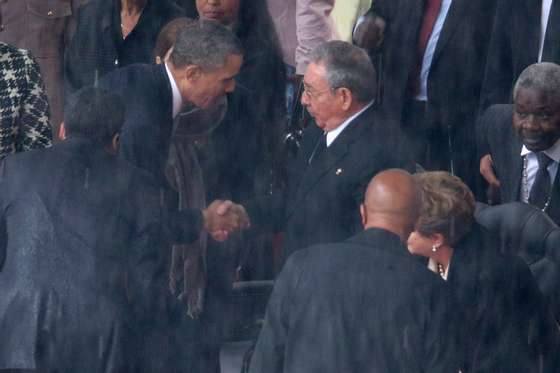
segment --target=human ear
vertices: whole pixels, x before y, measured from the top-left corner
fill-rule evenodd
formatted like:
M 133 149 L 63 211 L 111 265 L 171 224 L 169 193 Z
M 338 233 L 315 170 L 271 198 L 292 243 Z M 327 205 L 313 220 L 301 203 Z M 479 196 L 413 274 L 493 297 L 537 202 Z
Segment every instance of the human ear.
M 184 73 L 184 78 L 187 80 L 191 81 L 195 81 L 199 79 L 202 73 L 202 71 L 200 67 L 196 65 L 190 65 L 185 68 Z
M 353 101 L 353 97 L 352 92 L 348 89 L 344 87 L 338 89 L 338 93 L 340 96 L 342 100 L 342 106 L 344 110 L 349 110 L 352 105 Z
M 113 153 L 117 153 L 119 148 L 120 142 L 120 136 L 118 133 L 114 135 L 111 141 L 111 149 L 115 152 Z
M 362 225 L 365 227 L 367 223 L 367 215 L 365 206 L 362 202 L 362 204 L 360 204 L 360 212 Z

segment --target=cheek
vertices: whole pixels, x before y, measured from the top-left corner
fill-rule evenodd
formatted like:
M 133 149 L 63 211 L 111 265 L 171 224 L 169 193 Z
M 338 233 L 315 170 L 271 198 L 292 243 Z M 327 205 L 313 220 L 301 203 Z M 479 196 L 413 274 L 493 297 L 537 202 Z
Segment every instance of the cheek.
M 410 235 L 407 241 L 407 246 L 410 253 L 415 253 L 417 250 L 417 241 L 414 236 L 415 235 Z

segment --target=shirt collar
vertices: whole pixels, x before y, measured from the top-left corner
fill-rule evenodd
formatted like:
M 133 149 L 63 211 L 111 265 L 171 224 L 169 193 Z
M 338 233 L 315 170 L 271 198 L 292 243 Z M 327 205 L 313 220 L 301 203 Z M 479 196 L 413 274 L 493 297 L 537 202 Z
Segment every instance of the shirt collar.
M 167 65 L 167 63 L 165 63 L 165 67 L 170 84 L 171 85 L 173 102 L 172 107 L 172 115 L 174 119 L 180 112 L 183 105 L 183 101 L 178 87 L 173 76 L 172 75 Z
M 331 145 L 331 144 L 350 123 L 361 114 L 367 110 L 367 109 L 373 105 L 374 101 L 372 99 L 366 106 L 356 113 L 347 119 L 340 125 L 326 134 L 326 141 L 327 147 Z
M 546 150 L 543 152 L 554 161 L 558 163 L 560 163 L 560 139 L 558 140 L 557 140 L 555 144 Z M 533 152 L 528 149 L 523 144 L 520 156 L 525 156 Z

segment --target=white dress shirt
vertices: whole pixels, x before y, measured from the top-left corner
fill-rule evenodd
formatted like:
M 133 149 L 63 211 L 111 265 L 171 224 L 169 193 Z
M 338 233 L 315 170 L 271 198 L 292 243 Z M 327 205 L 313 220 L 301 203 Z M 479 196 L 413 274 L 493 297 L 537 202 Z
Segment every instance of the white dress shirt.
M 167 65 L 168 64 L 165 64 L 165 68 L 167 73 L 168 79 L 169 79 L 172 91 L 172 115 L 174 119 L 180 112 L 182 108 L 183 104 L 182 96 L 181 95 L 177 85 Z
M 370 107 L 373 105 L 374 101 L 373 100 L 370 102 L 363 108 L 358 112 L 350 117 L 346 120 L 340 125 L 326 134 L 326 146 L 329 147 L 348 125 L 356 118 Z
M 536 154 L 532 152 L 523 145 L 521 153 L 521 157 L 526 157 L 527 164 L 526 175 L 528 180 L 522 180 L 521 197 L 523 202 L 528 202 L 530 192 L 534 183 L 539 166 Z M 560 139 L 551 147 L 543 152 L 553 160 L 547 168 L 550 175 L 551 185 L 554 181 L 558 170 L 558 165 L 560 161 Z M 523 183 L 526 183 L 526 191 L 523 187 Z
M 447 15 L 453 0 L 443 0 L 442 5 L 426 47 L 422 62 L 422 66 L 420 76 L 420 89 L 418 95 L 414 97 L 415 100 L 422 101 L 428 101 L 427 82 L 432 62 L 439 38 L 443 29 Z
M 538 62 L 541 62 L 542 58 L 547 27 L 553 0 L 543 0 L 541 10 L 541 27 L 540 38 L 539 49 Z

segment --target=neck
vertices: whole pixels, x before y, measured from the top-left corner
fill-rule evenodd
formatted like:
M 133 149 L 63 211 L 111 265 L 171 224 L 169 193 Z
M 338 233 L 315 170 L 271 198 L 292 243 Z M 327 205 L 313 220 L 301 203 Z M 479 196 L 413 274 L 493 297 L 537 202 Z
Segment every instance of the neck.
M 447 245 L 441 245 L 430 257 L 438 263 L 442 265 L 443 265 L 444 269 L 448 267 L 453 254 L 453 248 Z
M 396 220 L 376 218 L 369 217 L 367 222 L 364 226 L 364 229 L 368 229 L 372 228 L 383 229 L 395 234 L 400 238 L 402 242 L 406 242 L 407 238 L 410 233 L 411 229 L 408 228 L 408 225 Z
M 345 113 L 345 114 L 344 118 L 341 118 L 339 122 L 340 122 L 338 126 L 333 129 L 333 130 L 339 127 L 340 126 L 349 119 L 358 113 L 362 110 L 367 106 L 367 103 L 354 103 Z
M 143 8 L 147 2 L 147 0 L 121 0 L 121 7 L 122 11 L 124 11 L 130 14 L 139 13 Z

